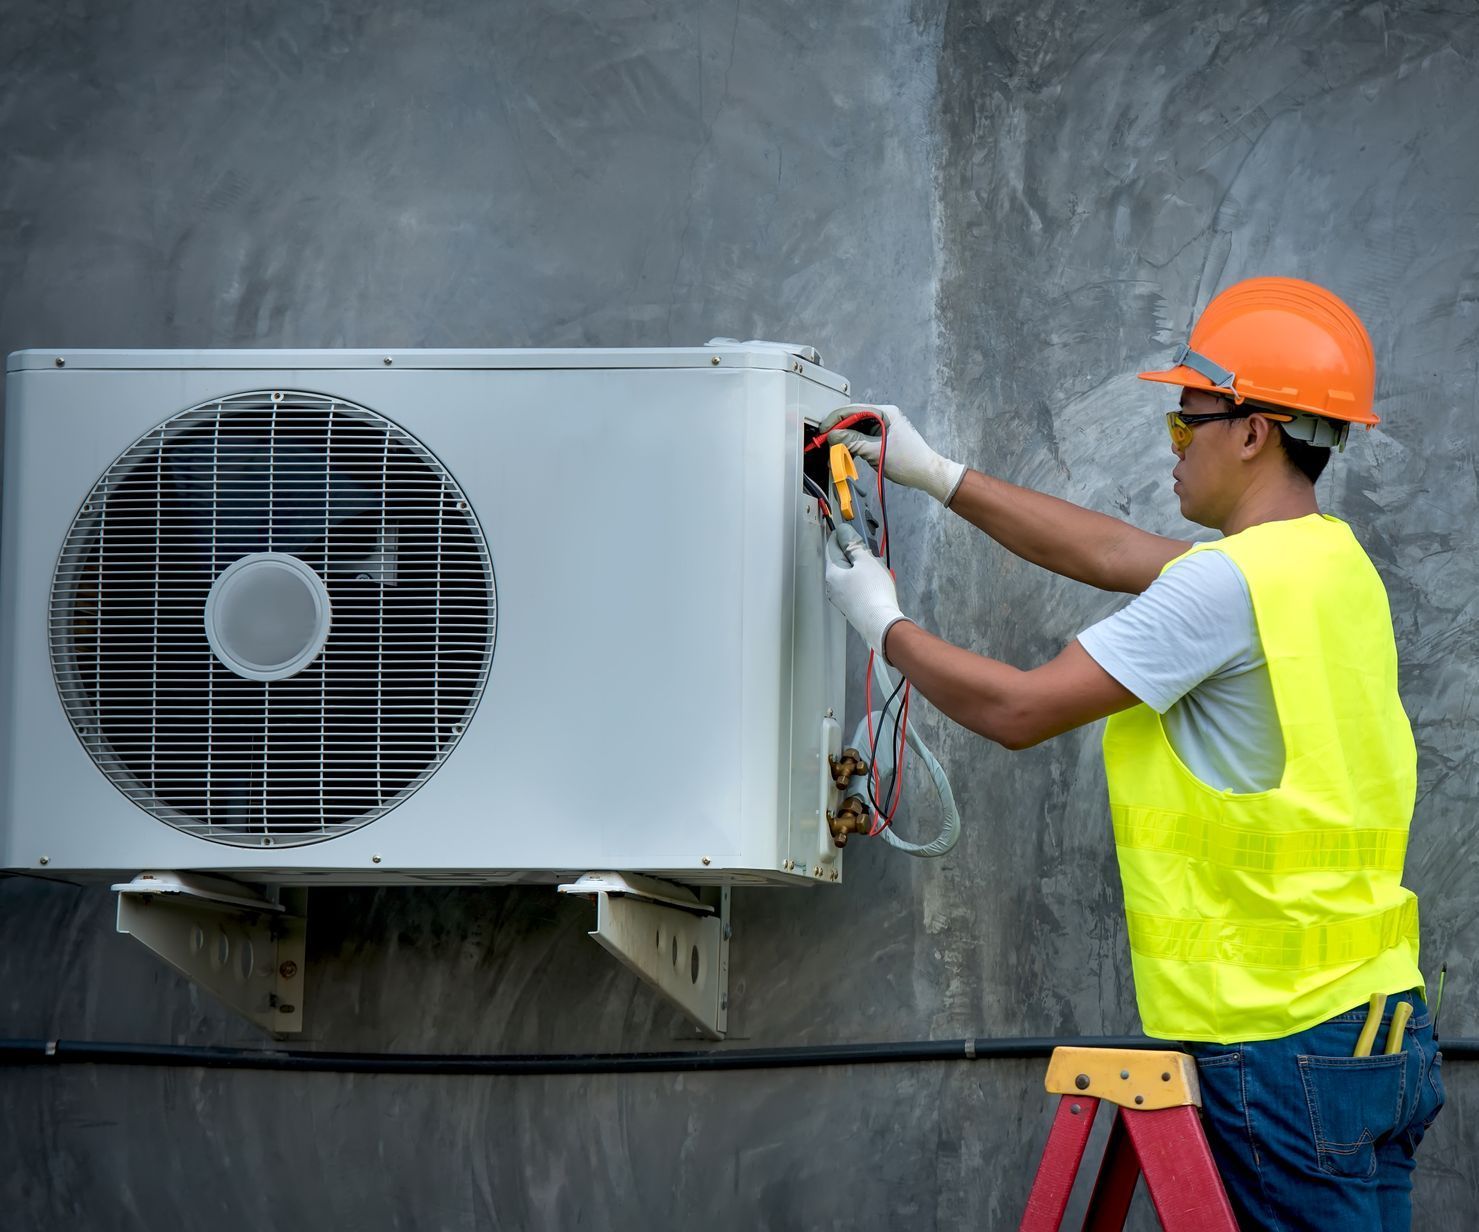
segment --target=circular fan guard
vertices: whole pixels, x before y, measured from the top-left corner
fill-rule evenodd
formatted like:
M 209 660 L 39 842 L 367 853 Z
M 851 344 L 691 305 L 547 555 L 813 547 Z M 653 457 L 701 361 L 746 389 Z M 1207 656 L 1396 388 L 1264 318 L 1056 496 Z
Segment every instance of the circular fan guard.
M 441 463 L 406 431 L 362 407 L 315 394 L 267 391 L 225 397 L 172 417 L 125 450 L 95 485 L 69 530 L 53 579 L 50 614 L 51 658 L 59 695 L 81 742 L 111 781 L 140 806 L 180 830 L 215 841 L 251 847 L 310 843 L 349 832 L 393 808 L 433 774 L 458 740 L 481 696 L 494 643 L 496 595 L 486 543 L 462 491 Z M 234 562 L 260 552 L 294 557 L 321 579 L 331 599 L 332 625 L 320 652 L 290 678 L 246 679 L 219 660 L 206 633 L 205 610 L 214 582 Z

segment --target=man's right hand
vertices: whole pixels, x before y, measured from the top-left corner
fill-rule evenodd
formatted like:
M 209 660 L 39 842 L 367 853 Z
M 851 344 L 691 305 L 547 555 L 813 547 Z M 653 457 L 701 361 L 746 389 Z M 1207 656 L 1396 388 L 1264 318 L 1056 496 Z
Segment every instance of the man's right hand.
M 837 409 L 820 424 L 819 432 L 828 432 L 828 441 L 844 443 L 855 456 L 861 457 L 877 470 L 880 456 L 883 452 L 881 437 L 850 429 L 832 430 L 831 425 L 859 411 L 875 411 L 887 423 L 887 446 L 884 461 L 884 476 L 890 481 L 926 492 L 944 505 L 948 505 L 964 477 L 966 467 L 939 454 L 930 447 L 898 407 L 891 405 L 850 404 Z

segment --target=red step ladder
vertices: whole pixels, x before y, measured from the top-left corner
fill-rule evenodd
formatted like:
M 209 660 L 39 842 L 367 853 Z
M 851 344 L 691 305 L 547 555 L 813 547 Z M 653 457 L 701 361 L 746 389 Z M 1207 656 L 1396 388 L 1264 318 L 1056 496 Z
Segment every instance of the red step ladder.
M 1061 1099 L 1020 1226 L 1020 1232 L 1059 1232 L 1100 1101 L 1115 1104 L 1113 1124 L 1083 1226 L 1085 1232 L 1122 1230 L 1136 1185 L 1142 1173 L 1164 1232 L 1237 1232 L 1237 1225 L 1199 1120 L 1200 1096 L 1194 1059 L 1186 1053 L 1059 1047 L 1053 1052 L 1044 1086 Z

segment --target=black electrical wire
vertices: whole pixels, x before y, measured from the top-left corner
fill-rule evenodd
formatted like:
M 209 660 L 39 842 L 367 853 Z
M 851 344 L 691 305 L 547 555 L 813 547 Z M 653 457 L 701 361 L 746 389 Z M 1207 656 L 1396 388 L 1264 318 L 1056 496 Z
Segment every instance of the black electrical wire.
M 818 512 L 830 530 L 835 534 L 836 526 L 828 511 L 828 503 L 824 492 L 818 484 L 808 476 L 803 475 L 803 484 L 806 489 L 818 502 Z
M 873 748 L 869 750 L 874 762 L 867 777 L 869 801 L 881 821 L 886 815 L 887 810 L 880 805 L 874 787 L 876 777 L 881 784 L 881 776 L 875 776 L 872 770 L 876 768 L 878 741 L 875 737 Z M 883 705 L 880 714 L 877 736 L 881 738 L 887 722 L 889 708 L 899 696 L 906 683 L 901 673 L 900 680 Z M 889 797 L 893 788 L 891 779 L 890 790 L 883 795 L 886 801 Z M 895 734 L 898 728 L 897 711 L 895 721 Z
M 900 737 L 901 721 L 906 708 L 906 702 L 902 701 L 895 712 L 893 729 L 889 745 L 892 757 L 892 762 L 888 787 L 884 793 L 885 800 L 893 802 L 903 756 L 903 743 Z M 900 677 L 900 685 L 905 684 L 905 679 L 901 672 Z
M 0 1039 L 0 1066 L 84 1064 L 380 1074 L 524 1076 L 584 1074 L 656 1073 L 828 1067 L 840 1065 L 1044 1058 L 1061 1046 L 1147 1050 L 1175 1050 L 1175 1044 L 1141 1036 L 1063 1037 L 978 1038 L 740 1049 L 718 1048 L 646 1053 L 481 1054 L 360 1053 L 305 1050 L 29 1039 Z M 1453 1039 L 1441 1044 L 1445 1061 L 1479 1060 L 1479 1039 Z

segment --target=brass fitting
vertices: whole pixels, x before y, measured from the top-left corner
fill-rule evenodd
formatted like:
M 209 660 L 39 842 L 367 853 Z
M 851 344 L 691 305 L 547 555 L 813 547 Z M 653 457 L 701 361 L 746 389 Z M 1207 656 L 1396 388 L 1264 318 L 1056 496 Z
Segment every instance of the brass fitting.
M 845 847 L 850 834 L 855 833 L 866 835 L 870 829 L 871 823 L 866 803 L 861 796 L 853 795 L 846 798 L 835 812 L 828 810 L 827 821 L 835 846 L 839 848 Z
M 844 790 L 853 776 L 868 774 L 870 765 L 855 748 L 845 749 L 840 758 L 829 754 L 828 760 L 834 784 L 839 791 Z

